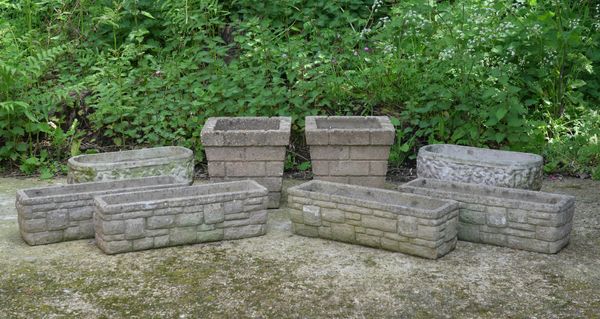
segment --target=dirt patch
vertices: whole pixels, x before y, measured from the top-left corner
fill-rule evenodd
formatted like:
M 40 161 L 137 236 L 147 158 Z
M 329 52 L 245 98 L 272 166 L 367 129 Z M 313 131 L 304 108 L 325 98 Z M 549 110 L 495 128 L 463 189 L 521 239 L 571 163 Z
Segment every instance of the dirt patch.
M 567 178 L 557 181 L 545 180 L 543 190 L 574 195 L 577 199 L 571 243 L 557 255 L 546 255 L 460 241 L 454 251 L 437 261 L 335 242 L 292 235 L 286 209 L 270 210 L 268 234 L 262 237 L 212 244 L 203 244 L 108 256 L 101 253 L 90 239 L 43 246 L 28 247 L 19 237 L 14 208 L 14 192 L 19 188 L 49 184 L 33 180 L 4 178 L 0 180 L 0 309 L 10 318 L 46 317 L 50 318 L 155 317 L 175 318 L 212 317 L 350 317 L 357 318 L 402 317 L 412 318 L 451 317 L 540 317 L 549 318 L 597 316 L 600 308 L 600 182 Z M 302 181 L 285 180 L 284 189 Z

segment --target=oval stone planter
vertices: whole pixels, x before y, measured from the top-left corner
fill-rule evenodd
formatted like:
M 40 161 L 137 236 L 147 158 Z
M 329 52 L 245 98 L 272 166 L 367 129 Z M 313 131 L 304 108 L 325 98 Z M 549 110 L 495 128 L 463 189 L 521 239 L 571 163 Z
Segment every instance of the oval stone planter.
M 451 200 L 441 200 L 425 196 L 367 187 L 314 180 L 288 189 L 288 204 L 293 233 L 310 237 L 318 237 L 405 253 L 432 259 L 439 258 L 454 249 L 457 239 L 458 203 Z
M 178 181 L 183 182 L 192 183 L 194 170 L 193 153 L 190 149 L 176 146 L 168 146 L 166 147 L 161 147 L 115 152 L 111 152 L 95 154 L 88 154 L 71 157 L 68 161 L 69 172 L 68 173 L 68 183 L 76 183 L 98 181 L 106 181 L 127 179 L 132 178 L 167 175 L 175 177 Z
M 537 190 L 541 188 L 543 174 L 542 170 L 543 158 L 539 155 L 527 153 L 487 149 L 447 144 L 426 145 L 418 151 L 417 166 L 417 173 L 418 177 L 468 183 L 481 184 L 493 186 Z

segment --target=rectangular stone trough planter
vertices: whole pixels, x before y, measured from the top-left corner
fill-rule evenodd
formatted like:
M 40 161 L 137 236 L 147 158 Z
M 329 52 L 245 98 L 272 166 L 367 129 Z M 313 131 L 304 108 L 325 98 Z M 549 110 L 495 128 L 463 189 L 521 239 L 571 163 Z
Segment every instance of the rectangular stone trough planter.
M 390 149 L 395 137 L 395 130 L 388 117 L 380 116 L 307 116 L 305 124 L 305 137 L 310 149 L 311 162 L 314 179 L 327 181 L 360 185 L 380 188 L 384 185 Z
M 94 205 L 93 196 L 107 194 L 148 189 L 158 189 L 172 187 L 178 187 L 188 185 L 170 176 L 161 176 L 117 181 L 84 183 L 37 188 L 18 190 L 16 196 L 16 204 L 20 232 L 23 239 L 30 245 L 46 244 L 94 237 L 93 220 Z
M 413 194 L 404 194 L 394 191 L 315 180 L 288 189 L 288 204 L 293 233 L 310 237 L 318 237 L 405 253 L 417 256 L 433 259 L 443 256 L 454 249 L 457 239 L 457 229 L 458 203 L 450 200 L 440 200 Z
M 278 208 L 280 201 L 284 163 L 286 148 L 289 143 L 291 128 L 291 117 L 285 117 L 216 117 L 207 119 L 201 133 L 202 143 L 206 152 L 209 177 L 212 182 L 218 182 L 250 179 L 258 182 L 269 190 L 269 208 Z
M 400 186 L 399 191 L 425 195 L 442 199 L 452 199 L 458 201 L 460 206 L 458 240 L 489 244 L 543 253 L 556 253 L 568 243 L 571 229 L 574 210 L 574 197 L 570 196 L 518 189 L 504 188 L 482 185 L 420 178 Z
M 500 187 L 505 187 L 536 190 L 540 189 L 542 185 L 542 170 L 543 158 L 535 154 L 487 149 L 447 144 L 438 144 L 421 147 L 418 153 L 417 164 L 417 171 L 418 177 L 488 185 Z
M 182 182 L 192 183 L 194 170 L 193 152 L 189 149 L 183 147 L 173 146 L 149 148 L 116 152 L 112 152 L 93 154 L 87 154 L 71 157 L 68 161 L 69 172 L 68 173 L 68 183 L 74 183 L 98 181 L 106 181 L 165 175 L 173 176 Z
M 129 193 L 95 197 L 96 209 L 94 216 L 94 224 L 97 244 L 106 254 L 112 254 L 171 246 L 244 238 L 264 235 L 266 231 L 268 190 L 255 182 L 250 180 L 198 185 L 160 190 Z

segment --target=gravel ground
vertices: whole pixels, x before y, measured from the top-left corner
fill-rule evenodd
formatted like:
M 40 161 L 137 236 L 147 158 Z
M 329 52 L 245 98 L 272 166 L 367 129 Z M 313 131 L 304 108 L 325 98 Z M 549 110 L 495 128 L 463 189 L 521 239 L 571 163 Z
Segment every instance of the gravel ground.
M 571 243 L 557 255 L 547 255 L 459 241 L 455 250 L 437 261 L 325 240 L 306 238 L 291 234 L 286 209 L 270 210 L 268 234 L 263 237 L 218 243 L 195 245 L 108 256 L 95 247 L 92 239 L 32 247 L 27 246 L 19 236 L 14 205 L 15 189 L 65 182 L 59 179 L 48 183 L 30 179 L 0 178 L 0 318 L 189 318 L 208 317 L 313 318 L 323 317 L 368 318 L 392 317 L 397 318 L 563 318 L 567 317 L 600 318 L 600 182 L 568 178 L 544 181 L 544 191 L 575 195 L 577 199 Z M 284 187 L 299 184 L 299 180 L 285 180 Z

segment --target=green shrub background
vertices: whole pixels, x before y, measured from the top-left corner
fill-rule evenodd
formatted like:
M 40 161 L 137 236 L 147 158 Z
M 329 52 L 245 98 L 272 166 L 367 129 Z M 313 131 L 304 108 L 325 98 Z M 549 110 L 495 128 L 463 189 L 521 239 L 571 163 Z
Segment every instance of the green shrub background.
M 6 171 L 18 167 L 22 172 L 49 177 L 63 170 L 66 157 L 112 145 L 122 148 L 163 145 L 180 145 L 192 148 L 201 162 L 203 154 L 199 136 L 204 121 L 210 116 L 293 116 L 294 144 L 302 148 L 303 116 L 321 114 L 362 115 L 389 115 L 397 129 L 397 141 L 389 158 L 393 165 L 411 165 L 419 146 L 430 143 L 450 143 L 534 152 L 546 156 L 545 171 L 588 175 L 600 180 L 600 83 L 598 73 L 600 58 L 600 3 L 596 1 L 475 0 L 431 1 L 284 0 L 280 1 L 141 0 L 137 1 L 114 1 L 0 0 L 0 164 Z M 308 168 L 306 160 L 292 152 L 286 167 Z

